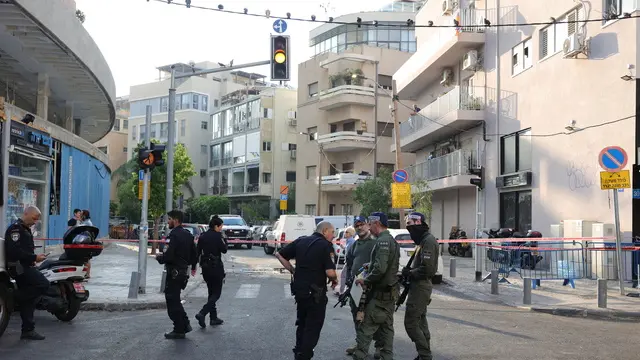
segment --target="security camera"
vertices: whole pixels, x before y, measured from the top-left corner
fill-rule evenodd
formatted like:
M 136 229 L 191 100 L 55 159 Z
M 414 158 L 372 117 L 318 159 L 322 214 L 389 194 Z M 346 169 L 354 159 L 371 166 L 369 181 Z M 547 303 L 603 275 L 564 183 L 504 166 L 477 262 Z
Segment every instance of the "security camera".
M 569 131 L 574 131 L 576 128 L 576 120 L 570 120 L 568 125 L 564 128 Z
M 23 118 L 21 121 L 25 124 L 29 124 L 34 122 L 35 121 L 35 117 L 31 114 L 27 113 Z

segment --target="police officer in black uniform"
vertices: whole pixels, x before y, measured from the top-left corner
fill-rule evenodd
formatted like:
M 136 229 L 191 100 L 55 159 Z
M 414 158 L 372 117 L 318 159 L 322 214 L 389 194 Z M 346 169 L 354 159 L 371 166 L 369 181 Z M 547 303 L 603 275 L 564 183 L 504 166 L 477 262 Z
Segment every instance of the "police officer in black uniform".
M 47 256 L 42 254 L 36 255 L 34 251 L 35 247 L 31 227 L 41 218 L 41 212 L 35 205 L 26 208 L 21 219 L 9 226 L 5 234 L 5 253 L 9 272 L 15 279 L 19 290 L 18 299 L 20 306 L 20 315 L 22 320 L 21 339 L 36 340 L 42 340 L 46 338 L 35 331 L 34 315 L 36 304 L 47 291 L 49 287 L 49 282 L 39 270 L 35 267 L 35 263 L 44 261 Z
M 189 274 L 189 265 L 192 267 L 191 273 L 194 277 L 196 273 L 197 259 L 196 248 L 193 235 L 181 226 L 184 218 L 184 212 L 177 210 L 173 210 L 168 213 L 168 226 L 171 231 L 169 235 L 169 245 L 165 252 L 157 255 L 156 258 L 160 264 L 164 264 L 167 272 L 166 284 L 164 289 L 168 315 L 173 322 L 174 326 L 173 331 L 165 334 L 165 338 L 170 339 L 184 339 L 186 333 L 192 331 L 189 320 L 180 299 L 181 291 L 185 289 L 188 282 Z
M 310 360 L 313 356 L 313 351 L 318 341 L 324 322 L 328 299 L 326 295 L 327 291 L 327 277 L 331 280 L 333 290 L 338 283 L 334 262 L 330 259 L 333 249 L 331 241 L 334 237 L 335 229 L 331 223 L 323 221 L 319 223 L 313 235 L 300 237 L 279 251 L 276 256 L 280 262 L 293 276 L 291 288 L 297 304 L 297 319 L 296 344 L 293 350 L 296 360 Z M 297 260 L 295 269 L 290 262 L 291 258 Z
M 222 260 L 222 254 L 227 253 L 228 245 L 222 234 L 223 220 L 216 215 L 211 218 L 209 225 L 209 230 L 200 235 L 197 246 L 197 255 L 199 259 L 203 277 L 207 285 L 208 291 L 208 300 L 199 313 L 195 317 L 202 328 L 206 327 L 205 319 L 207 314 L 210 314 L 210 324 L 211 326 L 224 324 L 218 316 L 216 304 L 220 297 L 225 275 L 224 266 Z

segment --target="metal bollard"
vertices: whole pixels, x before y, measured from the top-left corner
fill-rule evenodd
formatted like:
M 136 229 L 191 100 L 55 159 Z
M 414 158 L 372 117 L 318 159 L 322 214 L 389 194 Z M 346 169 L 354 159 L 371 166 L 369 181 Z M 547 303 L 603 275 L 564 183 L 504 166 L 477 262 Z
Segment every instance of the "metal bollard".
M 491 294 L 496 295 L 500 294 L 499 293 L 498 280 L 498 271 L 497 269 L 493 269 L 492 271 L 491 269 Z
M 608 284 L 608 280 L 604 279 L 599 279 L 597 280 L 598 286 L 597 296 L 598 300 L 598 307 L 601 308 L 607 308 L 607 296 Z
M 139 283 L 139 273 L 135 271 L 131 273 L 131 275 L 128 298 L 131 299 L 136 299 L 138 295 Z
M 524 287 L 523 292 L 523 304 L 528 305 L 530 305 L 532 301 L 532 280 L 530 277 L 526 277 L 522 280 L 524 280 L 523 287 Z
M 450 271 L 450 278 L 455 278 L 456 276 L 456 258 L 450 258 L 450 263 L 449 267 Z
M 164 269 L 161 276 L 160 293 L 164 293 L 164 291 L 166 284 L 167 271 L 165 270 Z

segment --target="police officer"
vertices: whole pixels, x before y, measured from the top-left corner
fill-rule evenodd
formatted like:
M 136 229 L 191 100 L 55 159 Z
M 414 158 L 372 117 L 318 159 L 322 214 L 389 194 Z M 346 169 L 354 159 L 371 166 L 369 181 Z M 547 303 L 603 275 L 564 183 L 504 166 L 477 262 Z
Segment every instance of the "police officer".
M 367 356 L 370 343 L 375 334 L 379 331 L 380 358 L 384 360 L 393 360 L 393 346 L 394 330 L 393 321 L 395 301 L 398 297 L 398 279 L 397 275 L 399 266 L 400 250 L 399 245 L 387 229 L 388 225 L 388 219 L 386 214 L 379 212 L 373 212 L 369 218 L 370 230 L 377 238 L 372 254 L 371 260 L 366 277 L 355 280 L 357 285 L 362 286 L 367 300 L 361 325 L 357 328 L 357 348 L 352 355 L 355 360 L 364 360 Z
M 410 277 L 411 283 L 406 304 L 404 323 L 407 334 L 415 344 L 418 355 L 414 360 L 429 360 L 433 359 L 430 344 L 430 334 L 426 317 L 427 307 L 431 303 L 432 283 L 432 277 L 436 274 L 439 254 L 439 246 L 434 236 L 430 233 L 423 214 L 414 212 L 408 215 L 406 225 L 411 237 L 417 245 L 415 257 L 410 267 L 404 267 L 401 275 Z
M 189 320 L 182 305 L 180 297 L 181 290 L 185 289 L 188 282 L 188 269 L 191 264 L 192 269 L 191 274 L 195 277 L 197 262 L 197 253 L 193 235 L 181 226 L 184 218 L 184 213 L 178 210 L 173 210 L 168 213 L 168 226 L 171 231 L 169 235 L 169 244 L 166 251 L 156 256 L 157 261 L 161 264 L 165 264 L 167 275 L 166 284 L 164 289 L 168 315 L 173 322 L 174 326 L 173 331 L 165 334 L 165 338 L 170 339 L 184 339 L 186 333 L 192 331 Z
M 29 206 L 25 210 L 21 219 L 9 226 L 5 234 L 5 251 L 8 268 L 10 273 L 15 279 L 19 290 L 20 314 L 22 320 L 21 339 L 36 340 L 42 340 L 46 338 L 35 331 L 34 313 L 36 305 L 40 298 L 45 295 L 49 287 L 49 282 L 39 270 L 35 267 L 35 263 L 44 261 L 47 256 L 42 254 L 37 255 L 34 253 L 35 247 L 31 227 L 41 218 L 41 212 L 36 206 Z
M 328 299 L 326 295 L 327 291 L 327 277 L 331 280 L 331 286 L 334 290 L 339 281 L 335 269 L 335 265 L 331 258 L 333 249 L 331 241 L 334 237 L 335 229 L 330 222 L 322 221 L 317 225 L 316 230 L 311 236 L 304 236 L 297 239 L 279 251 L 276 256 L 282 265 L 293 275 L 292 290 L 297 306 L 297 319 L 296 344 L 293 350 L 296 360 L 310 360 L 314 354 L 313 350 L 317 344 L 324 322 Z M 290 264 L 290 259 L 296 259 L 296 269 Z
M 375 239 L 372 235 L 366 217 L 357 215 L 354 219 L 354 227 L 358 236 L 358 240 L 350 247 L 346 255 L 346 261 L 345 266 L 350 282 L 358 275 L 359 268 L 360 270 L 365 263 L 371 263 L 371 256 L 375 243 Z M 350 296 L 349 302 L 355 326 L 356 332 L 360 323 L 356 321 L 358 305 L 355 301 L 359 301 L 359 299 L 354 299 Z M 375 349 L 374 358 L 379 360 L 380 354 L 381 343 L 379 339 L 379 332 L 376 332 L 373 337 L 375 344 Z M 351 355 L 356 350 L 357 344 L 346 349 L 346 354 Z
M 223 320 L 219 319 L 216 306 L 216 302 L 219 300 L 225 276 L 224 266 L 222 260 L 222 254 L 227 253 L 228 245 L 222 234 L 223 220 L 216 215 L 211 218 L 209 225 L 209 230 L 202 234 L 199 238 L 197 246 L 197 255 L 199 259 L 203 277 L 208 289 L 208 300 L 199 313 L 195 317 L 202 328 L 206 328 L 205 317 L 210 313 L 210 326 L 223 324 Z

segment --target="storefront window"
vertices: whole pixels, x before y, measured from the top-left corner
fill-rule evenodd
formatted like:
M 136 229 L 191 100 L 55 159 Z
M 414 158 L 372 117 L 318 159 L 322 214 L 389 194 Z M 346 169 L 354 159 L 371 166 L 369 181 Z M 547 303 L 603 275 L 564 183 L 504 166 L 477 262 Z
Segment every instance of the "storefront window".
M 11 152 L 9 158 L 8 194 L 6 200 L 6 210 L 5 219 L 7 226 L 18 220 L 22 215 L 25 208 L 29 206 L 37 206 L 43 213 L 44 218 L 45 206 L 45 202 L 47 198 L 46 188 L 47 172 L 49 161 L 42 160 Z M 33 229 L 35 237 L 43 236 L 43 217 L 35 226 Z

